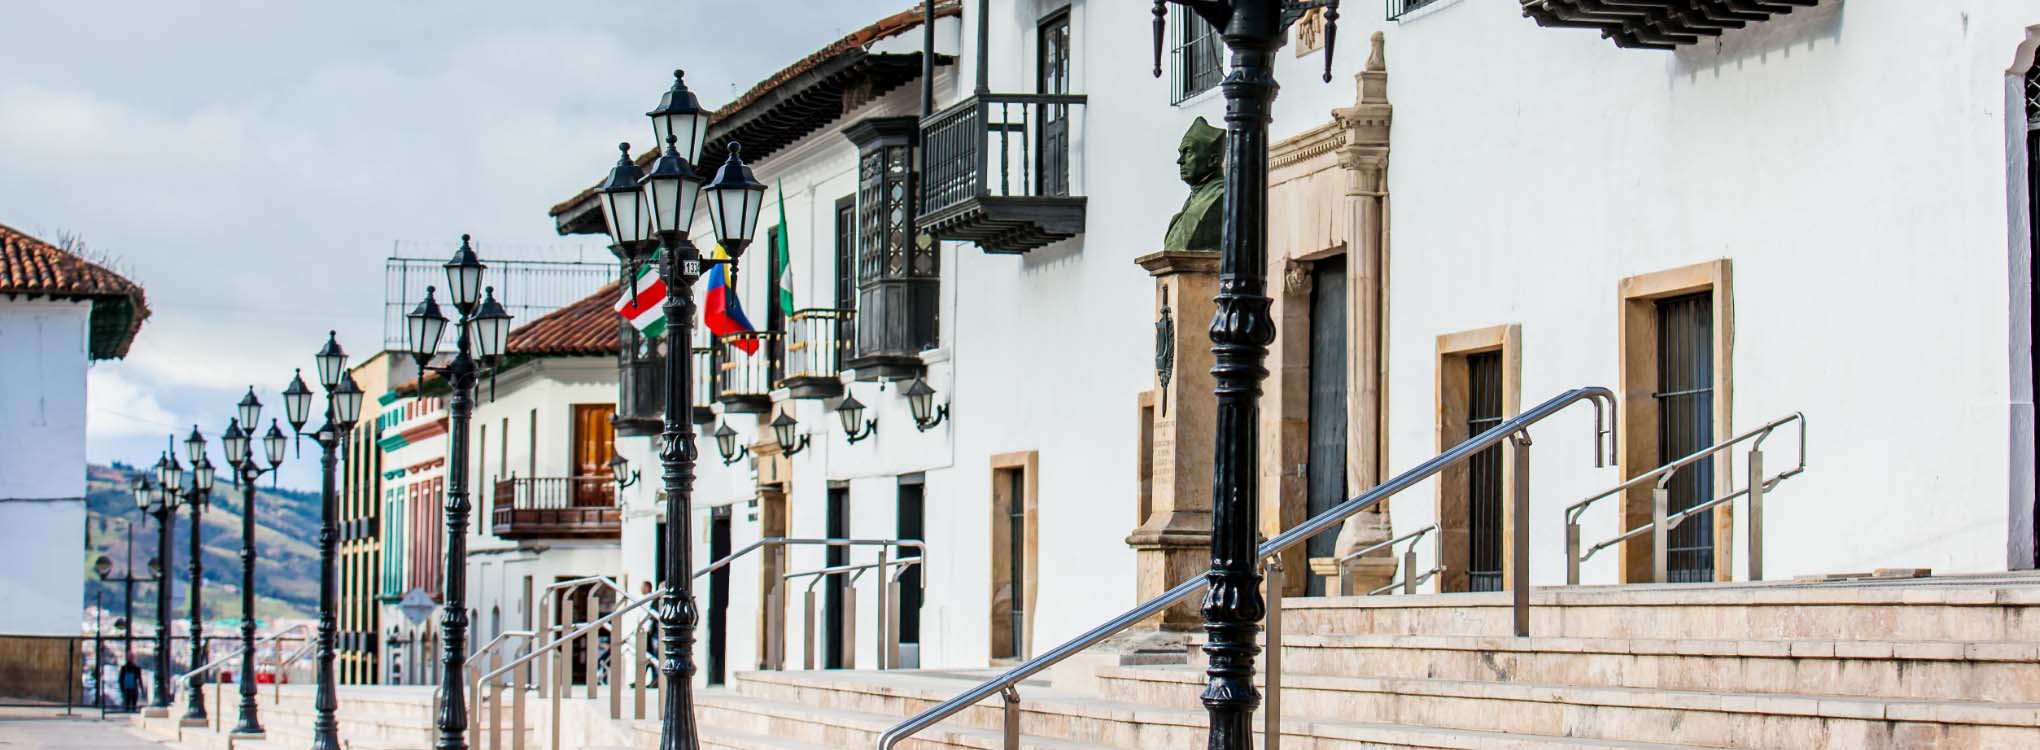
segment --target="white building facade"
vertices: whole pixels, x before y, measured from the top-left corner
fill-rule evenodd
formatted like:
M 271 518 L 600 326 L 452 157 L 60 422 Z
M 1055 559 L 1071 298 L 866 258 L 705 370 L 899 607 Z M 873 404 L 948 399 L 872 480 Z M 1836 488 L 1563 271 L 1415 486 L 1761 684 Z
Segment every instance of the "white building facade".
M 1271 151 L 1269 284 L 1278 330 L 1262 401 L 1260 499 L 1267 537 L 1569 387 L 1606 386 L 1616 394 L 1614 445 L 1598 441 L 1584 406 L 1535 428 L 1526 519 L 1501 504 L 1518 478 L 1493 454 L 1403 493 L 1286 565 L 1295 595 L 1425 574 L 1425 590 L 1483 590 L 1505 586 L 1504 535 L 1527 523 L 1531 583 L 1567 583 L 1567 507 L 1696 450 L 1798 413 L 1764 444 L 1770 477 L 1804 462 L 1805 469 L 1772 487 L 1763 510 L 1763 578 L 1907 567 L 1977 573 L 2034 567 L 2032 268 L 2029 71 L 2040 36 L 2040 7 L 2029 3 L 1817 4 L 1664 50 L 1627 48 L 1588 30 L 1540 26 L 1521 4 L 1434 0 L 1391 19 L 1347 5 L 1326 85 L 1322 19 L 1303 22 L 1279 56 Z M 823 73 L 796 68 L 719 112 L 710 153 L 736 139 L 768 191 L 759 240 L 744 256 L 736 287 L 777 366 L 758 388 L 735 353 L 703 352 L 702 367 L 740 380 L 703 383 L 716 405 L 701 429 L 693 540 L 697 568 L 765 537 L 925 540 L 919 615 L 902 617 L 903 665 L 969 667 L 1040 653 L 1208 565 L 1210 404 L 1207 326 L 1215 256 L 1161 252 L 1163 233 L 1189 191 L 1174 172 L 1179 137 L 1198 119 L 1225 124 L 1212 43 L 1177 9 L 1161 78 L 1151 76 L 1149 4 L 1072 0 L 938 2 L 931 117 L 921 119 L 921 80 L 886 65 L 921 49 L 917 14 L 892 17 L 818 56 Z M 700 581 L 715 670 L 804 666 L 803 578 L 785 583 L 777 605 L 764 599 L 782 574 L 874 560 L 869 548 L 832 558 L 819 547 L 793 547 L 783 564 L 755 553 Z M 1681 525 L 1667 555 L 1673 580 L 1726 582 L 1750 577 L 1749 508 L 1741 498 Z M 622 572 L 656 579 L 662 510 L 651 427 L 617 446 L 647 480 L 623 492 Z M 877 576 L 864 575 L 849 606 L 818 596 L 816 667 L 879 664 Z M 931 134 L 912 182 L 919 224 L 896 233 L 887 209 L 886 146 L 898 128 Z M 1672 510 L 1744 489 L 1746 443 L 1670 483 Z M 1590 505 L 1576 520 L 1587 546 L 1650 520 L 1650 492 L 1637 489 Z M 1588 559 L 1579 580 L 1606 585 L 1654 578 L 1649 534 Z M 789 136 L 759 101 L 837 95 L 842 105 Z M 1411 569 L 1382 554 L 1341 569 L 1330 558 L 1432 525 Z M 789 237 L 793 304 L 778 310 L 769 231 Z M 600 213 L 586 194 L 555 209 L 563 232 L 601 232 Z M 874 433 L 852 442 L 838 420 L 843 392 L 863 403 Z M 767 606 L 784 606 L 787 653 L 766 653 L 759 623 Z M 947 416 L 917 426 L 903 392 L 918 379 Z M 844 351 L 835 388 L 801 362 L 817 345 Z M 819 309 L 853 310 L 854 333 L 806 331 Z M 725 465 L 710 432 L 726 423 L 743 455 Z M 797 422 L 788 446 L 769 427 L 782 414 Z
M 0 614 L 0 633 L 27 635 L 76 635 L 82 622 L 84 581 L 79 572 L 80 548 L 86 537 L 86 481 L 87 371 L 96 361 L 123 357 L 149 313 L 140 287 L 113 272 L 42 241 L 0 224 L 0 528 L 7 529 L 0 562 L 10 573 L 0 584 L 0 599 L 10 603 Z

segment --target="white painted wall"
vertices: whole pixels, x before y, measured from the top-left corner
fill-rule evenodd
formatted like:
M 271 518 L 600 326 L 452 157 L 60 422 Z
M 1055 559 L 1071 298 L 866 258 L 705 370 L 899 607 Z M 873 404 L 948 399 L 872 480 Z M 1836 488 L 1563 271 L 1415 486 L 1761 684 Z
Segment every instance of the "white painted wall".
M 84 580 L 79 569 L 84 541 L 86 476 L 85 457 L 89 302 L 30 299 L 0 296 L 0 530 L 0 568 L 10 572 L 0 582 L 0 633 L 56 635 L 76 634 L 82 621 Z

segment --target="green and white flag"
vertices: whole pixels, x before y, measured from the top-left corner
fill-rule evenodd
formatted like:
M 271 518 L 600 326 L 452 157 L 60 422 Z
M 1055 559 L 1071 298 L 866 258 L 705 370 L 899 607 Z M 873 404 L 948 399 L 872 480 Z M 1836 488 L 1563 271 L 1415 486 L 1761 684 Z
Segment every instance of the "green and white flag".
M 619 299 L 613 308 L 646 337 L 651 338 L 663 335 L 666 325 L 663 304 L 666 292 L 666 285 L 657 269 L 659 261 L 656 254 L 652 260 L 642 265 L 631 282 L 622 286 Z
M 774 249 L 777 272 L 775 283 L 779 308 L 783 314 L 791 314 L 794 309 L 793 302 L 793 279 L 790 267 L 790 250 L 789 229 L 786 215 L 783 181 L 778 183 L 779 210 L 779 231 L 777 235 L 777 243 Z

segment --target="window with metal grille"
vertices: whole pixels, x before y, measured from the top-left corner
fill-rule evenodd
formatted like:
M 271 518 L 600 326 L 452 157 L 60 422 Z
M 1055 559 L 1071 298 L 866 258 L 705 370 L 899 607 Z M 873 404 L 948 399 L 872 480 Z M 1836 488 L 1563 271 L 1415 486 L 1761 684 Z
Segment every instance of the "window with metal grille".
M 1206 21 L 1192 13 L 1171 13 L 1172 71 L 1171 104 L 1180 103 L 1216 86 L 1224 75 L 1223 54 L 1224 48 L 1216 31 Z
M 1661 299 L 1655 303 L 1658 321 L 1657 341 L 1658 390 L 1653 395 L 1658 411 L 1659 464 L 1664 465 L 1711 445 L 1714 439 L 1713 412 L 1713 389 L 1714 371 L 1711 291 Z M 1671 582 L 1705 582 L 1714 580 L 1714 515 L 1711 510 L 1695 515 L 1670 531 L 1668 546 L 1668 572 Z M 1714 463 L 1710 456 L 1675 474 L 1670 485 L 1669 512 L 1676 513 L 1714 498 Z
M 1436 2 L 1436 0 L 1387 0 L 1387 19 L 1392 21 L 1400 19 L 1406 14 L 1420 9 Z
M 1467 472 L 1467 501 L 1469 545 L 1468 591 L 1501 591 L 1503 566 L 1502 447 L 1499 443 L 1471 456 Z M 1503 422 L 1501 351 L 1491 351 L 1467 355 L 1467 419 L 1466 436 L 1470 439 Z

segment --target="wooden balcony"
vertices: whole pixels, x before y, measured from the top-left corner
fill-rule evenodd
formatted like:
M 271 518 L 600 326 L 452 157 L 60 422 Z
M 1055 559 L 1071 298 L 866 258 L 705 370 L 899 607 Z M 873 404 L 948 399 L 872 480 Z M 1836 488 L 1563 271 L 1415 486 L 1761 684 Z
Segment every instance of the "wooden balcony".
M 1743 28 L 1791 12 L 1796 8 L 1815 6 L 1819 0 L 1567 0 L 1522 0 L 1522 13 L 1541 26 L 1597 29 L 1619 47 L 1670 50 L 1723 34 L 1726 30 Z
M 501 538 L 512 540 L 545 539 L 619 539 L 621 526 L 614 479 L 607 476 L 512 478 L 499 480 L 495 487 L 491 532 Z
M 779 386 L 788 389 L 793 397 L 799 399 L 825 399 L 840 396 L 842 392 L 841 370 L 849 348 L 854 341 L 854 311 L 834 309 L 801 309 L 789 316 L 785 360 Z
M 1085 96 L 1064 94 L 989 94 L 964 100 L 922 121 L 922 141 L 926 150 L 919 227 L 943 239 L 974 242 L 989 253 L 1022 253 L 1080 234 L 1084 228 L 1086 202 L 1077 183 L 1072 142 L 1079 135 Z

